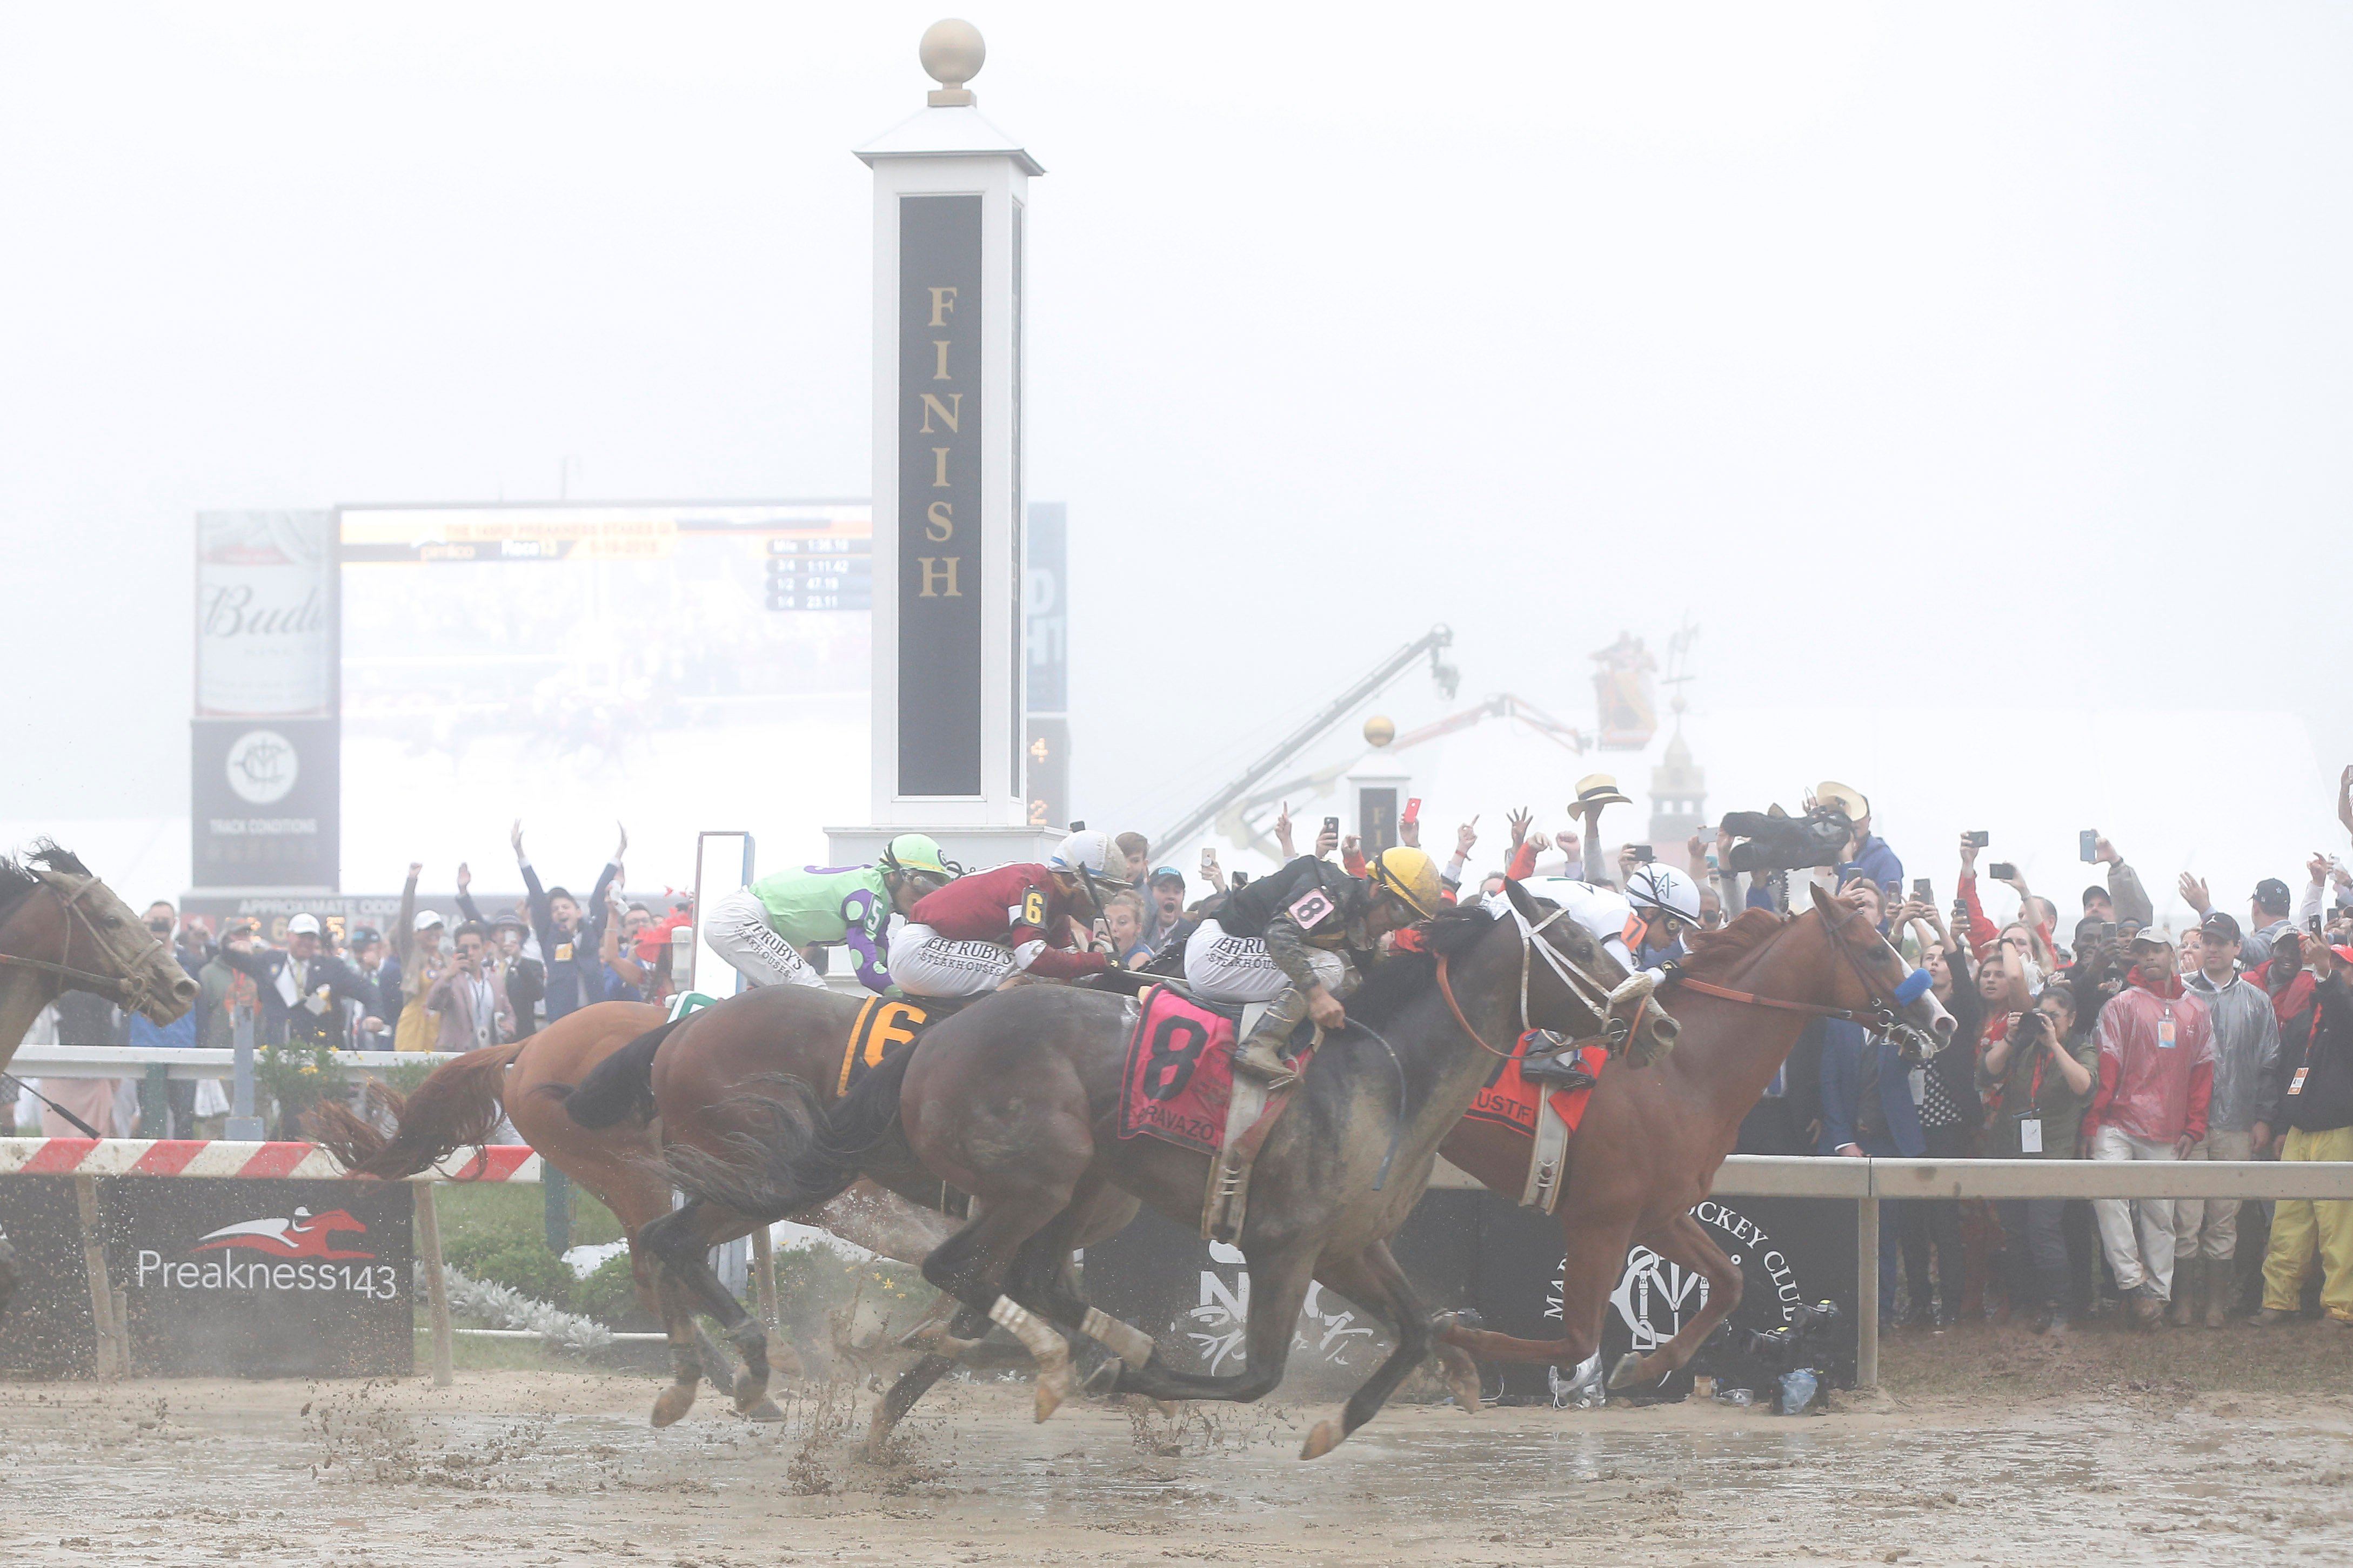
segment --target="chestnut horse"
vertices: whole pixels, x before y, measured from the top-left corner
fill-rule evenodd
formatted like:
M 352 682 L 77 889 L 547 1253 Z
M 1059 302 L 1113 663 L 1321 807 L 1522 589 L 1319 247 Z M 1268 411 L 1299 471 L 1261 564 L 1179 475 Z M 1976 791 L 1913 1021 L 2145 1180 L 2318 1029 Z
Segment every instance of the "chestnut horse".
M 35 1017 L 65 989 L 93 993 L 164 1026 L 185 1016 L 196 999 L 198 985 L 180 968 L 168 943 L 153 935 L 109 888 L 70 853 L 44 839 L 20 861 L 0 856 L 0 1070 L 4 1070 Z
M 1868 1019 L 1881 1030 L 1926 1031 L 1930 1053 L 1956 1026 L 1855 904 L 1814 888 L 1814 910 L 1794 918 L 1752 910 L 1721 931 L 1700 934 L 1676 981 L 1658 992 L 1683 1026 L 1675 1051 L 1648 1072 L 1604 1071 L 1570 1146 L 1567 1184 L 1558 1206 L 1566 1250 L 1560 1340 L 1530 1341 L 1483 1330 L 1448 1328 L 1440 1337 L 1486 1361 L 1576 1365 L 1595 1353 L 1610 1292 L 1622 1274 L 1630 1242 L 1640 1244 L 1706 1280 L 1703 1310 L 1647 1355 L 1625 1354 L 1610 1373 L 1610 1387 L 1651 1381 L 1681 1368 L 1742 1298 L 1743 1278 L 1689 1212 L 1707 1196 L 1719 1166 L 1736 1143 L 1739 1123 L 1760 1098 L 1808 1023 L 1823 1016 Z M 1497 1193 L 1515 1198 L 1524 1191 L 1534 1145 L 1530 1137 L 1489 1122 L 1464 1120 L 1447 1137 L 1440 1151 L 1448 1160 Z
M 784 1214 L 839 1191 L 861 1173 L 890 1182 L 929 1175 L 973 1194 L 972 1220 L 923 1264 L 926 1279 L 966 1307 L 965 1320 L 994 1319 L 1023 1340 L 1038 1361 L 1037 1418 L 1049 1416 L 1071 1386 L 1066 1349 L 1044 1322 L 1092 1336 L 1122 1357 L 1113 1387 L 1158 1399 L 1257 1400 L 1279 1385 L 1308 1284 L 1318 1279 L 1392 1325 L 1397 1348 L 1332 1421 L 1317 1424 L 1301 1457 L 1319 1458 L 1375 1415 L 1405 1375 L 1438 1351 L 1428 1314 L 1385 1244 L 1424 1191 L 1440 1142 L 1462 1117 L 1488 1068 L 1479 1035 L 1509 1040 L 1524 1026 L 1569 1027 L 1591 1017 L 1564 968 L 1589 975 L 1605 962 L 1593 940 L 1510 883 L 1503 904 L 1449 910 L 1421 930 L 1426 949 L 1384 959 L 1348 1004 L 1349 1026 L 1326 1038 L 1256 1159 L 1249 1216 L 1239 1238 L 1251 1278 L 1245 1372 L 1233 1377 L 1181 1373 L 1080 1299 L 1062 1266 L 1105 1198 L 1142 1199 L 1190 1227 L 1198 1222 L 1211 1156 L 1152 1139 L 1116 1136 L 1127 1041 L 1139 1015 L 1135 1000 L 1074 986 L 1029 985 L 989 996 L 935 1026 L 912 1048 L 887 1058 L 831 1109 L 807 1085 L 788 1085 L 748 1138 L 667 1151 L 686 1191 L 751 1215 Z M 878 1437 L 936 1374 L 921 1365 L 903 1375 L 876 1414 Z M 1475 1368 L 1458 1352 L 1440 1362 L 1465 1410 L 1477 1409 Z M 674 1101 L 657 1085 L 666 1122 Z
M 471 1051 L 438 1066 L 406 1098 L 388 1100 L 397 1123 L 390 1134 L 332 1102 L 311 1111 L 308 1129 L 353 1173 L 395 1180 L 414 1175 L 491 1140 L 503 1115 L 543 1159 L 601 1201 L 620 1221 L 629 1243 L 632 1272 L 640 1303 L 670 1323 L 656 1268 L 637 1237 L 650 1221 L 671 1212 L 671 1188 L 659 1157 L 659 1130 L 636 1112 L 643 1095 L 643 1068 L 659 1045 L 665 1010 L 644 1003 L 606 1002 L 577 1009 L 522 1041 Z M 916 1264 L 955 1228 L 944 1217 L 862 1183 L 814 1212 L 796 1216 L 886 1257 Z M 794 987 L 803 999 L 795 1009 L 820 1020 L 814 1029 L 793 1032 L 736 1065 L 740 1073 L 820 1069 L 837 1064 L 857 1002 Z M 567 1109 L 575 1090 L 635 1043 L 649 1041 L 602 1079 L 614 1114 L 596 1127 L 583 1126 Z M 718 1386 L 734 1394 L 743 1380 L 725 1354 L 689 1319 L 696 1366 Z M 751 1233 L 755 1222 L 706 1209 L 693 1266 L 707 1272 L 706 1247 Z M 667 1394 L 654 1415 L 656 1426 L 676 1420 L 692 1402 L 691 1390 L 684 1403 Z M 765 1373 L 761 1394 L 743 1406 L 754 1420 L 780 1418 L 765 1395 Z M 757 992 L 723 1001 L 708 1012 L 752 1008 Z M 789 1371 L 798 1370 L 789 1346 L 780 1351 Z

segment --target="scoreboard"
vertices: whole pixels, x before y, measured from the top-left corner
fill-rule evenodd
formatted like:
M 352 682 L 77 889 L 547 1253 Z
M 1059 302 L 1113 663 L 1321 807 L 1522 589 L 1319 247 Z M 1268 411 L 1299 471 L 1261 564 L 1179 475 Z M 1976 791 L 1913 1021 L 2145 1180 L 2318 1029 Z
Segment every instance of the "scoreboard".
M 769 537 L 765 606 L 771 612 L 871 611 L 872 601 L 872 555 L 871 536 L 858 537 L 829 532 Z

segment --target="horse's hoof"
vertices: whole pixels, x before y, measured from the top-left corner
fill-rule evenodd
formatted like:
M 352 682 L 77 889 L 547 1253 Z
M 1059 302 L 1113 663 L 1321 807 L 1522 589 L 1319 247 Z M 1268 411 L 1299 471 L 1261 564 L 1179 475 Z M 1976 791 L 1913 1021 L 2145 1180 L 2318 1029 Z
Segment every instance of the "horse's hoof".
M 675 1384 L 665 1389 L 658 1397 L 652 1411 L 651 1425 L 657 1428 L 666 1427 L 682 1418 L 692 1407 L 697 1394 L 694 1385 Z
M 1161 1415 L 1171 1420 L 1178 1419 L 1183 1414 L 1184 1406 L 1181 1402 L 1170 1400 L 1155 1400 L 1151 1402 Z
M 764 1376 L 756 1377 L 747 1371 L 739 1374 L 733 1394 L 734 1407 L 738 1413 L 748 1416 L 757 1406 L 768 1403 L 766 1390 L 768 1379 Z
M 1456 1347 L 1441 1345 L 1437 1352 L 1440 1377 L 1449 1389 L 1457 1405 L 1468 1415 L 1476 1415 L 1483 1409 L 1483 1392 L 1475 1362 Z
M 1623 1353 L 1613 1368 L 1606 1386 L 1611 1390 L 1617 1390 L 1645 1380 L 1638 1373 L 1642 1357 L 1631 1352 Z
M 1071 1389 L 1071 1371 L 1067 1357 L 1039 1365 L 1035 1390 L 1035 1421 L 1041 1423 L 1049 1419 L 1069 1396 Z
M 768 1351 L 768 1358 L 772 1375 L 779 1373 L 788 1377 L 798 1377 L 806 1374 L 806 1365 L 793 1347 L 779 1338 L 771 1341 Z
M 772 1399 L 764 1397 L 749 1409 L 742 1412 L 744 1418 L 752 1422 L 765 1423 L 782 1422 L 785 1418 L 784 1414 Z
M 1301 1460 L 1313 1460 L 1327 1454 L 1338 1446 L 1345 1435 L 1334 1421 L 1326 1419 L 1319 1422 L 1308 1436 L 1300 1455 Z

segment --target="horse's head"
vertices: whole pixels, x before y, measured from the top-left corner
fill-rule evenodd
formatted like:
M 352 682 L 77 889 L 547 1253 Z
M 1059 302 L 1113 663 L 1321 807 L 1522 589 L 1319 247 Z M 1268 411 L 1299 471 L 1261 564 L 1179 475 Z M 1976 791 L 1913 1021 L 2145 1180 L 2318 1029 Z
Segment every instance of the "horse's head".
M 1643 1067 L 1672 1050 L 1681 1026 L 1645 994 L 1630 1025 L 1611 1016 L 1610 997 L 1630 978 L 1625 969 L 1586 930 L 1554 905 L 1535 898 L 1517 880 L 1506 879 L 1504 893 L 1512 913 L 1498 922 L 1516 927 L 1523 947 L 1524 1026 L 1553 1028 L 1574 1037 L 1599 1035 L 1612 1056 L 1623 1056 L 1631 1066 Z
M 185 1014 L 195 1001 L 198 986 L 178 965 L 168 943 L 155 937 L 104 883 L 89 872 L 73 855 L 45 843 L 27 855 L 22 872 L 38 883 L 38 889 L 21 900 L 5 924 L 11 935 L 9 950 L 18 957 L 40 962 L 89 977 L 63 976 L 66 987 L 102 994 L 159 1024 L 169 1024 Z
M 1817 883 L 1811 887 L 1816 913 L 1841 960 L 1831 981 L 1836 1004 L 1867 1020 L 1870 1027 L 1896 1039 L 1907 1058 L 1926 1059 L 1954 1036 L 1957 1023 L 1935 998 L 1927 971 L 1910 967 L 1858 905 L 1829 894 Z

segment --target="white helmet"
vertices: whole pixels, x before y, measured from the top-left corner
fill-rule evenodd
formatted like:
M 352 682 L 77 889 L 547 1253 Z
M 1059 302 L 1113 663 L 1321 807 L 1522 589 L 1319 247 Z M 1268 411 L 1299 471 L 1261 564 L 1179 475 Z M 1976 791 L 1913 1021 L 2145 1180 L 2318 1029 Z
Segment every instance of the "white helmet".
M 1070 833 L 1049 858 L 1047 864 L 1050 870 L 1078 875 L 1106 876 L 1113 851 L 1112 840 L 1106 833 L 1098 830 L 1084 829 Z
M 1624 896 L 1639 910 L 1662 912 L 1697 927 L 1701 920 L 1701 896 L 1698 889 L 1689 877 L 1663 865 L 1651 864 L 1637 867 L 1628 879 Z

